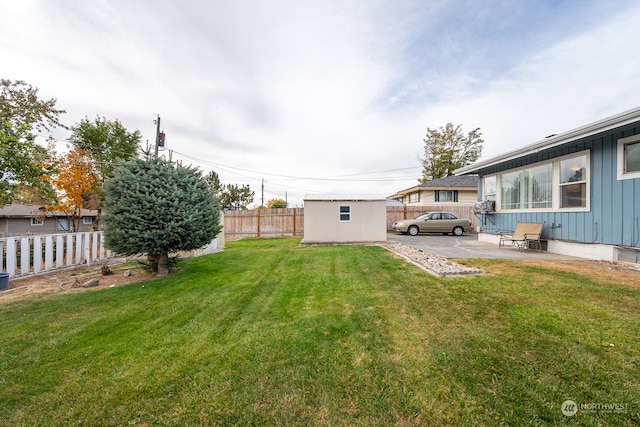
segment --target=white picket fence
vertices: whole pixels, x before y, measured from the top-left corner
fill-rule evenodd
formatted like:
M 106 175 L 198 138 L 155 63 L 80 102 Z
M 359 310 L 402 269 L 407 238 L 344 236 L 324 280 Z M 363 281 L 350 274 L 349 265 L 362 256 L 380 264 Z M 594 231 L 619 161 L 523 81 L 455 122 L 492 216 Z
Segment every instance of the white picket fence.
M 0 272 L 8 273 L 10 277 L 18 277 L 41 273 L 58 269 L 87 264 L 113 257 L 112 252 L 104 247 L 104 232 L 85 232 L 0 238 Z

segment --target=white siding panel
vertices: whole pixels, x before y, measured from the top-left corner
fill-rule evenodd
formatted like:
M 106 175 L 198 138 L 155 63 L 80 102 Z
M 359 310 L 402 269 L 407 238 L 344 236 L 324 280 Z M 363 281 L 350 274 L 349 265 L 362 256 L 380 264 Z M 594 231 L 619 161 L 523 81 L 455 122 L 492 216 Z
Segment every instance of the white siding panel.
M 346 243 L 386 241 L 386 200 L 333 200 L 329 201 L 317 200 L 305 200 L 304 243 Z M 350 221 L 340 221 L 340 206 L 350 206 Z

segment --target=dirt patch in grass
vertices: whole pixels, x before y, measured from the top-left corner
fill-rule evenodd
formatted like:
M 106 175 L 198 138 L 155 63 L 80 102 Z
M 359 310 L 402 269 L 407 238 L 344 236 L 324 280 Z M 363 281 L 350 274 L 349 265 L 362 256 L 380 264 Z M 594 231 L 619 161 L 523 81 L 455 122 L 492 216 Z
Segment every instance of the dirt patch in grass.
M 82 266 L 64 270 L 18 278 L 9 279 L 9 290 L 0 291 L 0 303 L 14 300 L 32 295 L 50 293 L 48 294 L 74 293 L 104 289 L 152 279 L 154 274 L 148 272 L 140 265 L 132 263 L 108 265 L 113 275 L 102 275 L 102 263 L 89 266 Z M 98 286 L 84 287 L 82 285 L 92 280 L 98 280 Z
M 521 266 L 528 266 L 545 269 L 556 270 L 573 273 L 597 281 L 605 281 L 635 288 L 640 288 L 640 268 L 633 265 L 601 261 L 582 260 L 574 261 L 526 260 L 515 262 L 511 261 L 483 267 L 488 274 L 508 274 L 513 272 Z

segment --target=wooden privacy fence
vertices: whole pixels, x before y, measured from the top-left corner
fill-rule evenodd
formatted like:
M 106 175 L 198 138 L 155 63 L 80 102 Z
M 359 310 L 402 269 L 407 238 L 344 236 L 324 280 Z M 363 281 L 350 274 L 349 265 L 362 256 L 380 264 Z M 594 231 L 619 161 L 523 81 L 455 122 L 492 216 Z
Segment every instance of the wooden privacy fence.
M 9 277 L 30 275 L 57 269 L 85 264 L 112 257 L 112 252 L 105 248 L 103 231 L 90 232 L 55 234 L 0 238 L 0 271 L 8 273 Z
M 304 208 L 281 208 L 275 209 L 224 211 L 224 227 L 223 231 L 225 240 L 233 240 L 248 237 L 252 238 L 263 237 L 304 236 Z M 451 205 L 434 205 L 432 206 L 409 206 L 387 207 L 387 230 L 391 230 L 391 226 L 395 221 L 415 217 L 423 213 L 433 210 L 444 210 L 452 213 L 460 218 L 467 218 L 471 220 L 475 230 L 476 218 L 473 214 L 471 206 Z
M 304 208 L 279 208 L 275 209 L 247 210 L 231 211 L 224 211 L 224 236 L 226 240 L 232 240 L 247 237 L 269 237 L 302 236 L 304 231 Z

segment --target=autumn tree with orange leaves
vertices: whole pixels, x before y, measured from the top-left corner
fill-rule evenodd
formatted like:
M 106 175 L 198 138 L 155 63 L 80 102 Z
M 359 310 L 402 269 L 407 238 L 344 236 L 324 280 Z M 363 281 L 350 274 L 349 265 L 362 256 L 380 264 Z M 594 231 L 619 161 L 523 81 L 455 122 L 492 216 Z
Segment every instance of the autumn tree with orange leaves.
M 82 218 L 82 208 L 85 206 L 87 199 L 92 193 L 95 186 L 98 181 L 98 177 L 90 157 L 90 153 L 86 150 L 73 146 L 67 154 L 58 157 L 57 162 L 57 171 L 50 179 L 52 184 L 56 190 L 58 197 L 57 203 L 46 207 L 47 211 L 56 211 L 63 212 L 67 217 L 72 225 L 72 231 L 77 231 L 80 219 Z

